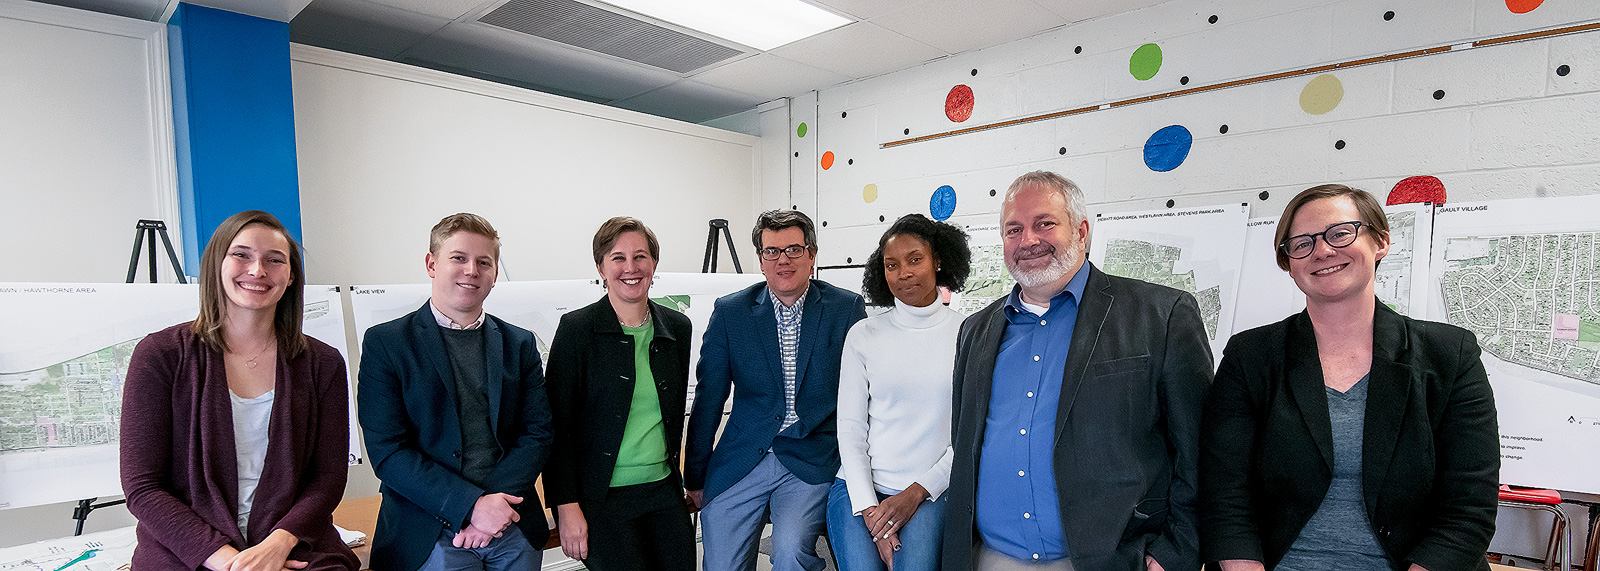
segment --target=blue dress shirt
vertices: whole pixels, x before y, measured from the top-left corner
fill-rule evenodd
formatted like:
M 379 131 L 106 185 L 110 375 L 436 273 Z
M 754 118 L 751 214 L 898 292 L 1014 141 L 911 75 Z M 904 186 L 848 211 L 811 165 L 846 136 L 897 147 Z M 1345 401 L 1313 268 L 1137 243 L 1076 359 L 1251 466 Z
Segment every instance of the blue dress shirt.
M 1065 365 L 1090 266 L 1085 261 L 1063 291 L 1054 296 L 1046 313 L 1037 316 L 1023 306 L 1019 286 L 1008 296 L 1003 310 L 1008 323 L 997 358 L 978 471 L 975 523 L 985 547 L 1019 560 L 1046 562 L 1063 559 L 1070 555 L 1065 541 L 1053 469 L 1055 428 Z

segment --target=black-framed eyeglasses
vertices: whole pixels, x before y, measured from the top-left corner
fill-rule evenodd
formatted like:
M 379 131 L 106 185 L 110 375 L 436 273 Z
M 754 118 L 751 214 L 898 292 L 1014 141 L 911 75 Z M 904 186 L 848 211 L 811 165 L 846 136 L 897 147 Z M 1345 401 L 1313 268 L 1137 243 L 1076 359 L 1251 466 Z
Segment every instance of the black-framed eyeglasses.
M 1279 249 L 1292 259 L 1299 259 L 1306 258 L 1314 251 L 1316 239 L 1320 236 L 1332 248 L 1342 248 L 1348 246 L 1355 241 L 1364 222 L 1359 221 L 1349 221 L 1331 225 L 1321 232 L 1298 235 L 1288 238 L 1278 245 Z
M 767 261 L 773 261 L 779 259 L 780 253 L 791 259 L 796 259 L 801 257 L 808 249 L 808 247 L 800 244 L 793 244 L 784 248 L 770 247 L 762 248 L 759 252 L 761 258 Z

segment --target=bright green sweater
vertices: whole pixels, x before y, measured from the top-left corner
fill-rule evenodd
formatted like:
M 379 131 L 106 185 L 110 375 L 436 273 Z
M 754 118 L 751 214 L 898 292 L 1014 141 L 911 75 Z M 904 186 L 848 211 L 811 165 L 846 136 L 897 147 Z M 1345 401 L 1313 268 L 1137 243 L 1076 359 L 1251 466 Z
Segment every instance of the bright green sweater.
M 650 365 L 649 349 L 654 333 L 654 322 L 648 322 L 638 327 L 623 327 L 624 332 L 632 336 L 634 341 L 635 383 L 631 404 L 610 485 L 616 487 L 656 482 L 669 476 L 664 428 L 659 399 Z

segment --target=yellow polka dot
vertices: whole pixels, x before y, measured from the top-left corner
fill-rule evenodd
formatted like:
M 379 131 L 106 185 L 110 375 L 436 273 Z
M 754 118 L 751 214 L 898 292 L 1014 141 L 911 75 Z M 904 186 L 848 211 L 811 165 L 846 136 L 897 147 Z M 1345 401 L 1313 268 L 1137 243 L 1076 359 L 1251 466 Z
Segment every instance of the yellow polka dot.
M 1344 89 L 1339 79 L 1331 74 L 1323 74 L 1314 78 L 1303 88 L 1299 101 L 1301 107 L 1306 113 L 1316 115 L 1324 114 L 1336 108 L 1340 103 L 1344 94 Z
M 863 187 L 863 200 L 867 203 L 871 203 L 876 201 L 878 197 L 878 186 L 875 184 L 868 184 Z

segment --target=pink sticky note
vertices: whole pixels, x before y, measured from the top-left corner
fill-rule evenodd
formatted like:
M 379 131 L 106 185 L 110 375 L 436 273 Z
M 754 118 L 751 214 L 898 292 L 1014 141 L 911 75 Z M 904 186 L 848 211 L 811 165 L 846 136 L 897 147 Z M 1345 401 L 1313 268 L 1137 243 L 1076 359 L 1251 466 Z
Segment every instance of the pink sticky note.
M 1564 314 L 1557 314 L 1553 315 L 1552 326 L 1552 336 L 1556 339 L 1577 340 L 1579 335 L 1579 325 L 1580 321 L 1578 315 Z

